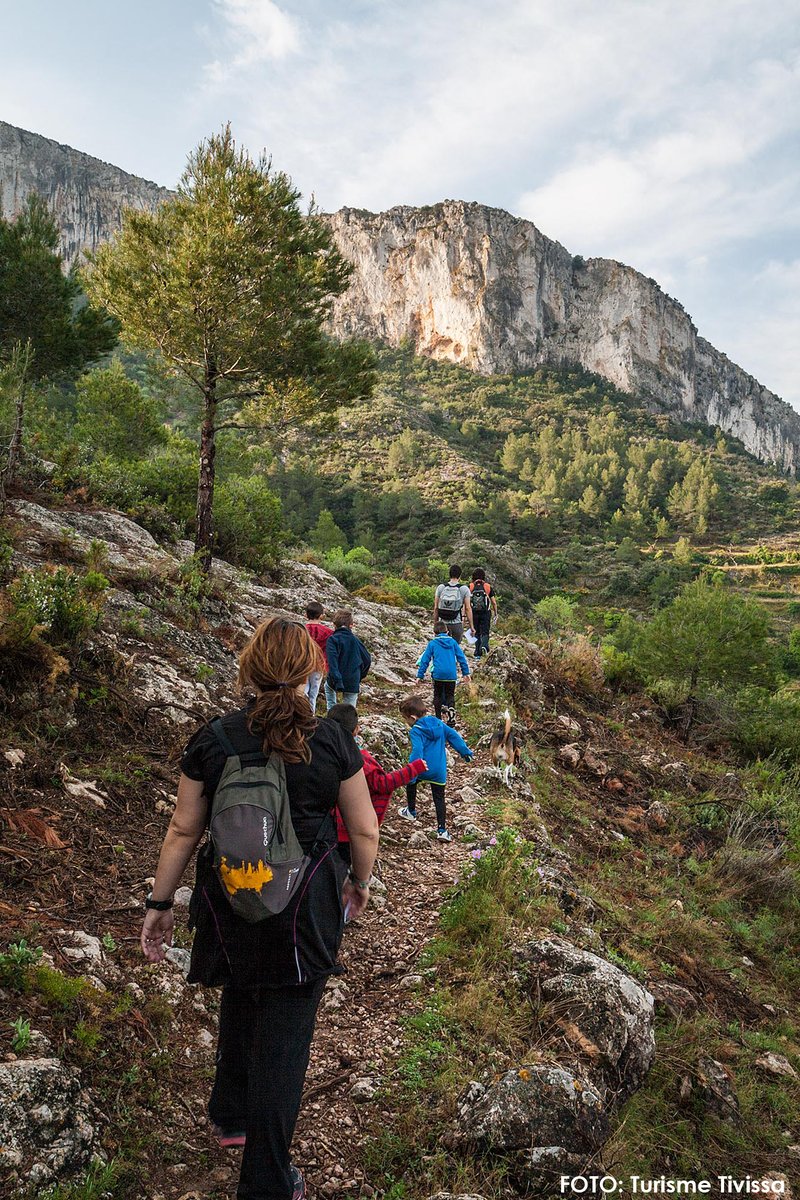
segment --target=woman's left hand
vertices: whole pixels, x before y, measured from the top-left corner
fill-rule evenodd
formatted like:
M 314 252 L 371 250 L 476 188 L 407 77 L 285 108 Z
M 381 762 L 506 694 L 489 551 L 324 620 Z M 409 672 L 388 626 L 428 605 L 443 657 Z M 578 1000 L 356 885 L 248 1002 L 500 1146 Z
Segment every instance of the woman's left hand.
M 151 909 L 146 912 L 140 940 L 141 948 L 148 961 L 155 963 L 165 960 L 166 948 L 172 945 L 174 924 L 174 915 L 172 910 L 162 911 Z
M 360 916 L 367 906 L 370 893 L 369 888 L 361 888 L 355 885 L 349 879 L 344 882 L 342 894 L 342 902 L 348 921 Z

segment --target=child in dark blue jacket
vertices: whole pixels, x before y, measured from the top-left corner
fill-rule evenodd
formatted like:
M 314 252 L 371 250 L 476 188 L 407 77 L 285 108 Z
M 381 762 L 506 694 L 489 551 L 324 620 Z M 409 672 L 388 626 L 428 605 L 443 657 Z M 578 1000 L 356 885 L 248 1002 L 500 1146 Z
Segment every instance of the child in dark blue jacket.
M 371 657 L 365 646 L 352 631 L 353 615 L 351 610 L 339 610 L 332 617 L 334 631 L 327 640 L 325 647 L 328 669 L 325 685 L 326 708 L 328 712 L 337 702 L 337 693 L 342 693 L 342 703 L 357 706 L 361 683 L 371 667 Z
M 447 625 L 443 622 L 437 621 L 434 626 L 435 637 L 430 640 L 418 663 L 418 679 L 423 680 L 429 666 L 432 662 L 431 673 L 433 684 L 433 698 L 435 715 L 451 726 L 455 724 L 455 692 L 457 677 L 457 667 L 460 667 L 463 677 L 468 678 L 470 674 L 468 662 L 458 642 L 449 634 Z
M 464 759 L 471 761 L 473 753 L 458 732 L 436 717 L 427 715 L 427 706 L 420 696 L 410 696 L 401 703 L 400 712 L 409 727 L 409 736 L 411 743 L 410 761 L 422 758 L 427 764 L 427 770 L 406 786 L 407 804 L 398 811 L 400 816 L 409 820 L 417 820 L 416 803 L 417 784 L 420 780 L 430 782 L 437 819 L 437 839 L 449 843 L 452 839 L 446 828 L 445 788 L 447 777 L 446 746 L 450 745 Z

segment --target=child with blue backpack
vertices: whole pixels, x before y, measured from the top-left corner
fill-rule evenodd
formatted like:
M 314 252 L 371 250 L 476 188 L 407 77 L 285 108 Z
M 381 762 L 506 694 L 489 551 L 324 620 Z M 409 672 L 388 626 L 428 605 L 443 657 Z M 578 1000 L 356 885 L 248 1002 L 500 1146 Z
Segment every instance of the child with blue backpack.
M 427 769 L 406 785 L 406 805 L 398 811 L 402 818 L 413 821 L 417 820 L 416 801 L 418 781 L 430 782 L 437 820 L 437 840 L 449 843 L 452 839 L 446 827 L 445 789 L 447 778 L 447 745 L 451 746 L 460 756 L 468 761 L 472 761 L 473 753 L 458 732 L 438 718 L 427 714 L 427 705 L 420 696 L 409 696 L 400 704 L 400 712 L 409 727 L 409 736 L 411 743 L 409 762 L 420 759 L 426 761 Z
M 458 667 L 465 679 L 469 677 L 470 671 L 466 657 L 457 641 L 449 634 L 447 624 L 438 620 L 434 626 L 434 638 L 429 641 L 418 663 L 417 678 L 422 681 L 430 664 L 433 683 L 433 697 L 435 716 L 452 726 L 455 720 L 455 693 Z

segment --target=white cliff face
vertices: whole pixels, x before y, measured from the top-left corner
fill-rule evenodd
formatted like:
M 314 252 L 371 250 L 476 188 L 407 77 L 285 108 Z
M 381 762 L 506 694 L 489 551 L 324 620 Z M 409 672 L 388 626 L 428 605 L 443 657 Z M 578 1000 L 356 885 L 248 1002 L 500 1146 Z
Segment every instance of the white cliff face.
M 417 352 L 488 374 L 526 370 L 536 366 L 578 364 L 658 408 L 674 412 L 677 418 L 716 426 L 740 439 L 752 454 L 789 472 L 800 467 L 800 415 L 702 339 L 685 310 L 652 280 L 619 263 L 603 259 L 574 259 L 563 247 L 542 235 L 531 223 L 480 205 L 448 201 L 430 208 L 399 207 L 378 215 L 346 208 L 328 218 L 341 250 L 357 267 L 351 288 L 334 305 L 330 326 L 336 335 L 375 338 L 396 346 L 407 340 Z
M 12 216 L 19 212 L 31 192 L 39 194 L 55 214 L 61 234 L 61 249 L 67 266 L 71 266 L 85 250 L 92 251 L 105 242 L 120 228 L 123 208 L 153 209 L 171 194 L 168 190 L 129 174 L 113 166 L 44 137 L 0 122 L 0 205 L 3 216 Z
M 338 337 L 360 336 L 396 345 L 408 341 L 417 353 L 458 364 L 485 374 L 522 371 L 541 365 L 582 365 L 657 408 L 670 410 L 680 419 L 716 425 L 740 439 L 754 455 L 789 472 L 800 468 L 800 415 L 702 339 L 680 304 L 665 294 L 654 281 L 621 264 L 603 259 L 574 259 L 564 247 L 544 236 L 532 223 L 482 205 L 449 201 L 427 208 L 398 207 L 379 215 L 346 208 L 327 218 L 342 250 L 356 267 L 351 287 L 334 305 L 329 328 Z M 171 192 L 51 140 L 0 122 L 0 199 L 3 215 L 16 214 L 32 190 L 45 198 L 58 220 L 66 265 L 113 236 L 125 208 L 155 209 Z

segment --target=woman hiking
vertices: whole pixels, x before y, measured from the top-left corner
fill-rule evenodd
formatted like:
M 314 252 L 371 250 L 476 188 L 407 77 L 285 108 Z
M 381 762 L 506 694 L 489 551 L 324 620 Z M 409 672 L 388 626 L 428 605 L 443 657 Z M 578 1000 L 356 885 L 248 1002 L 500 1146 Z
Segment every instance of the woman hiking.
M 281 782 L 280 826 L 302 853 L 303 868 L 290 867 L 286 889 L 295 888 L 287 904 L 282 894 L 275 904 L 285 906 L 260 919 L 239 915 L 233 902 L 242 894 L 246 910 L 259 902 L 254 878 L 272 880 L 274 872 L 263 862 L 233 868 L 215 860 L 214 841 L 207 839 L 199 855 L 189 918 L 196 928 L 188 981 L 222 987 L 216 1073 L 208 1112 L 221 1145 L 244 1145 L 237 1200 L 302 1200 L 306 1190 L 302 1174 L 290 1161 L 290 1146 L 298 1114 L 317 1010 L 327 977 L 335 971 L 346 909 L 353 918 L 365 910 L 378 841 L 378 825 L 364 776 L 362 757 L 352 738 L 335 722 L 314 719 L 304 690 L 309 676 L 322 662 L 316 645 L 301 623 L 275 617 L 259 626 L 240 657 L 239 682 L 256 695 L 244 706 L 201 728 L 190 740 L 182 757 L 176 807 L 162 848 L 141 935 L 142 950 L 150 962 L 162 961 L 173 934 L 172 896 L 213 815 L 216 840 L 224 794 L 242 811 L 255 805 L 252 781 L 234 784 L 233 802 L 229 780 L 277 772 Z M 336 852 L 337 834 L 333 813 L 337 804 L 350 837 L 352 862 L 349 873 Z M 211 811 L 220 780 L 220 804 Z M 264 814 L 264 846 L 267 842 L 267 818 Z

